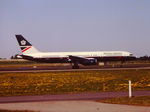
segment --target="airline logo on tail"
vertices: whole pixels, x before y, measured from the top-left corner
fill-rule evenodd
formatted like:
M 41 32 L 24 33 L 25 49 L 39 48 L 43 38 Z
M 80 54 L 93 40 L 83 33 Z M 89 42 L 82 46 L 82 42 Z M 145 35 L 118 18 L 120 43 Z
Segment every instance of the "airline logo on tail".
M 27 42 L 25 40 L 21 40 L 23 41 L 20 41 L 21 45 L 22 45 L 21 48 L 22 52 L 24 52 L 31 48 L 31 46 L 27 47 L 22 47 L 23 46 L 25 46 Z
M 22 52 L 24 52 L 31 48 L 31 46 L 27 47 L 21 47 Z
M 32 46 L 22 35 L 16 35 L 16 37 L 20 47 L 23 54 L 28 54 L 40 52 Z
M 26 45 L 26 41 L 24 40 L 22 40 L 21 43 L 21 45 Z

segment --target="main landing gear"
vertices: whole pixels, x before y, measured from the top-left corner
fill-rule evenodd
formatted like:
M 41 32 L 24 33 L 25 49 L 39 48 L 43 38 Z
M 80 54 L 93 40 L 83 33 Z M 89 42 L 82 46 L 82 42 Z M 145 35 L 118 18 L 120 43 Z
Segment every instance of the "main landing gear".
M 79 69 L 79 67 L 78 62 L 74 62 L 76 63 L 73 63 L 72 69 Z
M 121 68 L 122 68 L 125 62 L 126 61 L 121 61 L 120 69 Z

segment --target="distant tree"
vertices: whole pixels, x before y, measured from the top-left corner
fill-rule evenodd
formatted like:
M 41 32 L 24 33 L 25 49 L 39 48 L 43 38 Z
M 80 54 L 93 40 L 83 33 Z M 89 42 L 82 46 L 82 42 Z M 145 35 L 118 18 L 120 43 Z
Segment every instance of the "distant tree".
M 150 60 L 150 56 L 146 55 L 139 58 L 141 60 Z

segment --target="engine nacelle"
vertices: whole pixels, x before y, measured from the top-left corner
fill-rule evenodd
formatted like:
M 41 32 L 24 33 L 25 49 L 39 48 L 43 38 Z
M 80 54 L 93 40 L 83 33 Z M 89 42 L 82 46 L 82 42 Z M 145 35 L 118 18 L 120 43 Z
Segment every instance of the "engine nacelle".
M 89 58 L 85 60 L 81 63 L 84 65 L 96 65 L 97 63 L 97 59 L 91 58 Z

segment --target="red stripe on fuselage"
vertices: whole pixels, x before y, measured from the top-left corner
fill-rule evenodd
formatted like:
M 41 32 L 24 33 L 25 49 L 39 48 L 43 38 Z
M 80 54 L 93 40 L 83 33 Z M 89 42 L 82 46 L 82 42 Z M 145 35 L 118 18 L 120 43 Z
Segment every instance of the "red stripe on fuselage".
M 23 50 L 21 51 L 24 52 L 31 48 L 32 47 L 29 47 Z

